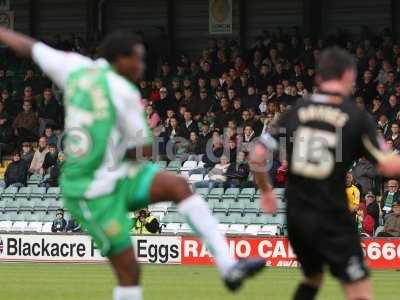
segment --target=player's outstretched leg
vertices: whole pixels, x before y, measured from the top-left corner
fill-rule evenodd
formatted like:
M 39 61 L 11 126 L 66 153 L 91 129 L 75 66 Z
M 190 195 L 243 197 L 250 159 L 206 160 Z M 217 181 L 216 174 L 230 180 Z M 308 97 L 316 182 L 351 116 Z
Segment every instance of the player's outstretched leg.
M 122 252 L 115 255 L 110 256 L 109 259 L 112 265 L 118 280 L 118 286 L 114 288 L 113 297 L 114 300 L 142 300 L 142 290 L 139 285 L 140 273 L 140 268 L 135 258 L 134 251 L 133 247 L 130 247 Z
M 322 283 L 323 278 L 323 274 L 320 274 L 316 275 L 311 278 L 307 278 L 302 281 L 299 285 L 294 295 L 293 300 L 311 300 L 315 299 L 316 296 Z
M 372 284 L 371 283 L 369 279 L 366 279 L 352 283 L 347 284 L 343 284 L 343 286 L 345 294 L 347 300 L 373 300 Z
M 239 288 L 244 280 L 249 277 L 262 270 L 265 266 L 265 259 L 249 259 L 237 261 L 230 257 L 228 246 L 224 236 L 218 230 L 216 219 L 210 213 L 208 207 L 200 195 L 194 194 L 191 190 L 186 180 L 182 177 L 166 172 L 159 172 L 154 178 L 151 189 L 150 196 L 152 203 L 167 201 L 172 201 L 177 203 L 178 211 L 186 217 L 189 224 L 195 233 L 199 235 L 213 255 L 217 266 L 221 275 L 224 279 L 227 288 L 233 291 Z

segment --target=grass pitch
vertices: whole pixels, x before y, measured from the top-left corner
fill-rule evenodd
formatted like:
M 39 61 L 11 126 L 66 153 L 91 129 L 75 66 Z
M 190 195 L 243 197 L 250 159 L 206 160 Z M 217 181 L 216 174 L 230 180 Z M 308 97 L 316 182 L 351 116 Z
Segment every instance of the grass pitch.
M 267 269 L 253 280 L 248 281 L 243 289 L 237 294 L 231 294 L 225 290 L 214 267 L 163 266 L 145 265 L 142 267 L 143 273 L 144 299 L 149 300 L 168 300 L 172 299 L 205 300 L 229 299 L 236 300 L 273 300 L 290 299 L 300 277 L 300 272 L 296 269 Z M 111 269 L 106 265 L 47 264 L 25 263 L 0 263 L 0 299 L 9 300 L 67 300 L 111 300 L 112 289 L 115 282 Z M 374 271 L 373 277 L 376 299 L 389 300 L 399 299 L 399 291 L 400 273 L 395 271 Z M 340 288 L 332 278 L 328 277 L 318 299 L 331 300 L 343 299 Z

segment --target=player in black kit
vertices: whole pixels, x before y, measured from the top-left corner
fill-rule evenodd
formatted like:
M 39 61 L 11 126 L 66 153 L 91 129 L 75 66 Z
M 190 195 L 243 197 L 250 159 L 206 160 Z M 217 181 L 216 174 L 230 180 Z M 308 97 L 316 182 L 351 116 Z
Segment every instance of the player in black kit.
M 298 300 L 314 299 L 322 282 L 324 267 L 328 266 L 332 275 L 341 282 L 347 299 L 356 300 L 373 300 L 372 289 L 355 225 L 347 207 L 345 191 L 345 175 L 352 163 L 361 156 L 365 156 L 375 163 L 381 172 L 388 177 L 400 173 L 400 157 L 386 153 L 383 149 L 383 140 L 376 134 L 376 126 L 368 113 L 359 109 L 349 97 L 356 75 L 356 64 L 348 53 L 338 48 L 332 48 L 324 51 L 321 55 L 317 70 L 318 92 L 294 107 L 277 121 L 273 138 L 267 134 L 262 135 L 251 156 L 252 169 L 259 187 L 263 192 L 262 202 L 265 212 L 273 212 L 276 208 L 275 200 L 268 182 L 265 165 L 268 150 L 275 149 L 277 137 L 286 144 L 289 167 L 288 186 L 286 190 L 287 206 L 287 217 L 289 240 L 301 264 L 305 279 L 298 287 L 293 299 Z

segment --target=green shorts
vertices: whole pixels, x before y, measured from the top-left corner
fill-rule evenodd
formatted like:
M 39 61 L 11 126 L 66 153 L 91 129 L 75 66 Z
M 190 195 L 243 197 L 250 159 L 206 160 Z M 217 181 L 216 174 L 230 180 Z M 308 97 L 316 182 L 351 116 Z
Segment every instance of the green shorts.
M 103 256 L 109 256 L 120 253 L 132 245 L 130 237 L 130 230 L 132 226 L 132 221 L 128 216 L 128 212 L 147 207 L 150 201 L 150 191 L 153 180 L 155 176 L 159 171 L 158 166 L 149 163 L 143 165 L 139 171 L 131 177 L 128 176 L 119 180 L 114 191 L 107 195 L 92 199 L 84 199 L 68 198 L 64 199 L 65 208 L 69 210 L 71 214 L 89 233 L 100 250 Z

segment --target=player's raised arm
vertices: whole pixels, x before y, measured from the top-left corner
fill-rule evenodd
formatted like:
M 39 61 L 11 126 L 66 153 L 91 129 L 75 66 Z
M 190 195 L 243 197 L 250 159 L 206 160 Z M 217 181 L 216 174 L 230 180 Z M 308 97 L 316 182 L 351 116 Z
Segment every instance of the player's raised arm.
M 255 181 L 258 187 L 262 193 L 261 201 L 261 205 L 264 211 L 268 213 L 275 213 L 277 208 L 276 200 L 274 195 L 267 170 L 267 159 L 269 152 L 275 150 L 277 147 L 277 143 L 273 137 L 270 134 L 266 133 L 261 136 L 250 155 L 249 161 L 251 170 L 254 176 Z
M 33 47 L 37 42 L 37 40 L 23 34 L 16 32 L 10 30 L 0 26 L 0 43 L 2 43 L 8 46 L 21 56 L 28 58 L 32 57 L 32 51 Z

